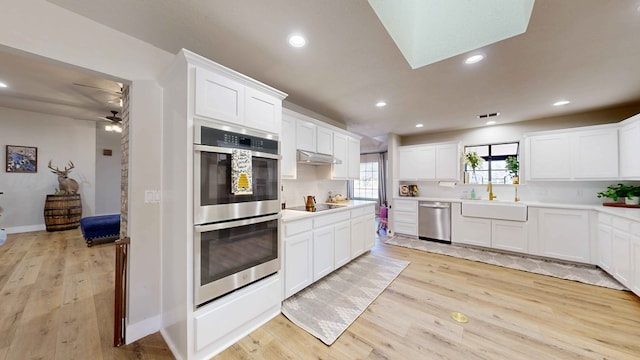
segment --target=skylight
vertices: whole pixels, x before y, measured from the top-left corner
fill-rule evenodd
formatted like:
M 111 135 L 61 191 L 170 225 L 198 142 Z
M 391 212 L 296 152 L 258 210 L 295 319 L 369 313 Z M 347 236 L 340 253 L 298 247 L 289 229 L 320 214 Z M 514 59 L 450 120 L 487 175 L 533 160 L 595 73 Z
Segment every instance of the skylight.
M 527 28 L 535 0 L 491 0 L 473 1 L 451 0 L 405 0 L 401 1 L 377 0 L 368 0 L 371 6 L 411 67 L 415 69 L 524 33 Z

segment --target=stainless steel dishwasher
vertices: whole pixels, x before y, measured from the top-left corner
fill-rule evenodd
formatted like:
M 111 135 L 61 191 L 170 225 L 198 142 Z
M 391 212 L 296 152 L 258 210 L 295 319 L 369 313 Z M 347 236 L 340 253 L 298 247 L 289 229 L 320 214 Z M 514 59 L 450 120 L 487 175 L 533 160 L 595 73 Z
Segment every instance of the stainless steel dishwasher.
M 418 218 L 418 234 L 420 239 L 447 243 L 451 243 L 451 204 L 442 202 L 433 202 L 419 201 Z

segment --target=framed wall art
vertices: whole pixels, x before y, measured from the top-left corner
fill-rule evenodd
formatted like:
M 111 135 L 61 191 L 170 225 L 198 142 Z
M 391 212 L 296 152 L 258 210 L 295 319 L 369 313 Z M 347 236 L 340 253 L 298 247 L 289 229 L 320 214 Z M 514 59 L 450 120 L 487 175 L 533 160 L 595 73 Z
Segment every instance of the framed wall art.
M 11 173 L 37 173 L 37 147 L 24 146 L 10 145 L 6 145 L 6 172 Z

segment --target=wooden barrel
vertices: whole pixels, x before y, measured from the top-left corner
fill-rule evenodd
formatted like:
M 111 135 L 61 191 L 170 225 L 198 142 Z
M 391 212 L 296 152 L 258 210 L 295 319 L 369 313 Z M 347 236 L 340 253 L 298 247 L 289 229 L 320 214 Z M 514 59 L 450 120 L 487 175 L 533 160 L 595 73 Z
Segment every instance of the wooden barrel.
M 79 226 L 82 213 L 81 197 L 78 193 L 74 195 L 47 195 L 44 210 L 44 216 L 46 228 L 47 231 L 58 231 L 74 229 Z

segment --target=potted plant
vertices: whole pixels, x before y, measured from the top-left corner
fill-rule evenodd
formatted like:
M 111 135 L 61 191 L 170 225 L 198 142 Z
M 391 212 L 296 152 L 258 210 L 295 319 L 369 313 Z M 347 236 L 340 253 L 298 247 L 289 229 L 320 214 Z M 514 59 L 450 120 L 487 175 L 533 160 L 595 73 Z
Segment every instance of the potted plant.
M 616 202 L 620 200 L 624 199 L 626 204 L 631 205 L 638 205 L 640 197 L 640 187 L 633 185 L 625 185 L 620 183 L 616 185 L 609 185 L 606 190 L 601 192 L 597 193 L 597 198 L 609 198 Z
M 464 160 L 467 165 L 472 168 L 472 179 L 473 179 L 475 183 L 479 183 L 477 179 L 476 170 L 484 161 L 484 159 L 480 156 L 475 151 L 473 152 L 468 152 L 464 154 Z
M 516 156 L 508 156 L 505 161 L 506 161 L 506 168 L 511 175 L 511 176 L 513 180 L 513 184 L 518 184 L 519 182 L 519 162 Z

